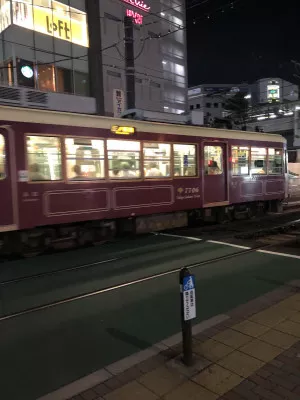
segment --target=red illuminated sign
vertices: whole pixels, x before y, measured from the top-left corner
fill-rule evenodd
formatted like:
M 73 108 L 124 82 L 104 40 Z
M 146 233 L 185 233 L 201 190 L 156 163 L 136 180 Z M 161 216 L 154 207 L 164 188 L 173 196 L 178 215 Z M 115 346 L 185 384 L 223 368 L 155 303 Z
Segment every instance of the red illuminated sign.
M 149 6 L 142 0 L 122 0 L 122 1 L 131 5 L 143 11 L 148 12 L 150 11 L 150 6 Z
M 127 8 L 126 13 L 127 16 L 132 18 L 135 23 L 135 24 L 140 25 L 142 25 L 143 21 L 143 16 L 140 14 L 132 10 L 128 9 Z

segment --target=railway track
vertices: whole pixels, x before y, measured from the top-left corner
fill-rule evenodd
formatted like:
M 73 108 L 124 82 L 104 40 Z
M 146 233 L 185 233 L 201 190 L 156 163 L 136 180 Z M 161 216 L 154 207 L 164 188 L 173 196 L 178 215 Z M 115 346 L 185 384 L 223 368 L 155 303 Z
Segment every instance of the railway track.
M 81 300 L 100 295 L 104 293 L 110 292 L 134 285 L 140 284 L 144 282 L 160 278 L 169 275 L 178 273 L 182 267 L 186 267 L 191 270 L 207 266 L 207 265 L 226 260 L 233 259 L 252 253 L 270 248 L 273 244 L 261 244 L 261 245 L 251 248 L 240 246 L 241 250 L 234 252 L 234 253 L 213 258 L 196 263 L 185 265 L 179 268 L 172 268 L 163 272 L 153 274 L 136 279 L 124 282 L 116 285 L 108 286 L 104 288 L 80 294 L 55 301 L 35 307 L 30 308 L 0 317 L 0 322 L 2 322 L 26 315 L 67 304 L 73 302 Z M 16 283 L 16 281 L 1 282 L 2 285 L 6 285 Z M 77 268 L 83 267 L 85 266 L 77 266 Z

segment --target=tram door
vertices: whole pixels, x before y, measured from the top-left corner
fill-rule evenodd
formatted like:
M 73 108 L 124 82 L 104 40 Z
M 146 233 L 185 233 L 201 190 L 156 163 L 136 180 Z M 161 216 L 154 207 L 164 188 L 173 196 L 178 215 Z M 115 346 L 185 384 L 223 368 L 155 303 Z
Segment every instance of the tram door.
M 228 201 L 228 191 L 227 187 L 228 183 L 227 172 L 227 146 L 225 143 L 213 142 L 204 142 L 204 152 L 203 156 L 204 164 L 204 205 L 215 205 L 225 203 Z
M 14 154 L 14 149 L 11 147 L 13 143 L 13 137 L 9 137 L 11 133 L 12 135 L 15 133 L 0 127 L 0 232 L 10 231 L 16 229 L 16 223 L 14 215 L 14 207 L 13 205 L 16 200 L 13 195 L 13 187 L 16 187 L 16 180 L 15 171 L 11 171 L 15 161 L 11 158 L 16 156 Z

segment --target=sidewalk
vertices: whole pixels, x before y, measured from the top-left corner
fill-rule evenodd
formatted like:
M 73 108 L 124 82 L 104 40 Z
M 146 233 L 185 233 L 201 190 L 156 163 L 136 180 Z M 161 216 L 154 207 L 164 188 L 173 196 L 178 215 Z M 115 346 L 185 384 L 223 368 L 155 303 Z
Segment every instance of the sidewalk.
M 296 281 L 240 306 L 226 315 L 218 316 L 194 327 L 194 342 L 193 347 L 195 363 L 190 369 L 181 364 L 181 336 L 178 334 L 152 347 L 109 366 L 94 375 L 94 384 L 88 389 L 78 381 L 77 386 L 73 384 L 52 394 L 43 397 L 44 400 L 58 400 L 62 399 L 79 400 L 152 400 L 156 399 L 173 400 L 280 400 L 285 399 L 300 400 L 300 282 Z M 70 390 L 78 394 L 65 397 Z

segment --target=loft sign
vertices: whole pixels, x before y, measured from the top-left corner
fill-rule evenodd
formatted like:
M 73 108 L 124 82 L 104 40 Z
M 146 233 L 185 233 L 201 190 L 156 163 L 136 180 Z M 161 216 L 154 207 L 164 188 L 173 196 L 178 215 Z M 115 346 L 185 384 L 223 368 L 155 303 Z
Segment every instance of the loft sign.
M 47 32 L 51 35 L 52 35 L 57 32 L 59 37 L 62 39 L 69 40 L 71 40 L 70 31 L 71 31 L 68 26 L 68 23 L 58 19 L 56 24 L 55 22 L 50 20 L 49 16 L 46 16 L 46 20 Z

